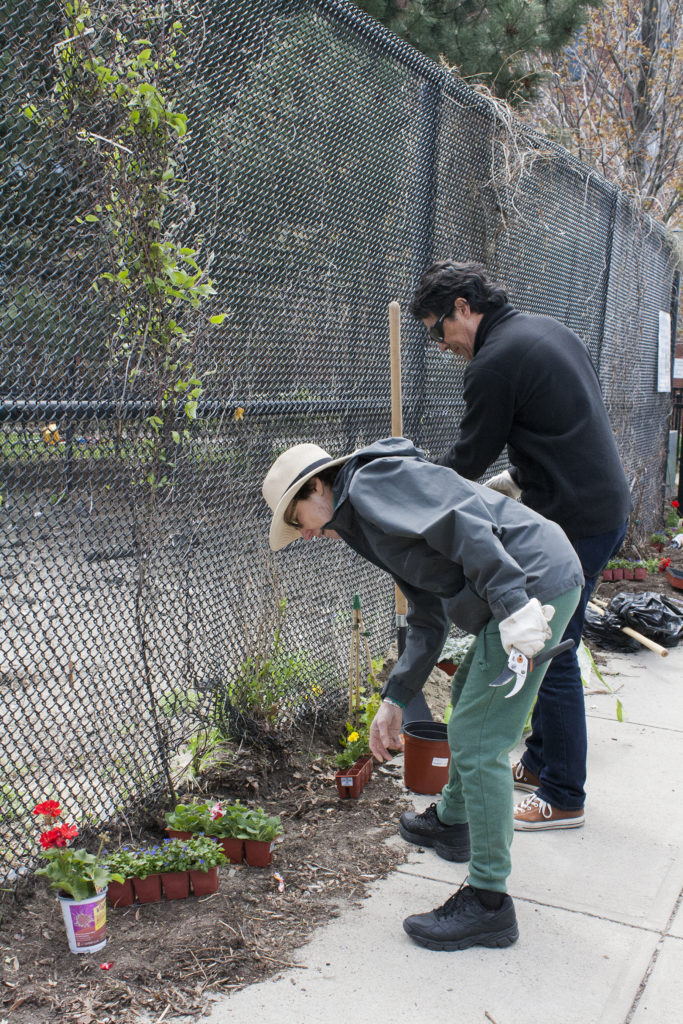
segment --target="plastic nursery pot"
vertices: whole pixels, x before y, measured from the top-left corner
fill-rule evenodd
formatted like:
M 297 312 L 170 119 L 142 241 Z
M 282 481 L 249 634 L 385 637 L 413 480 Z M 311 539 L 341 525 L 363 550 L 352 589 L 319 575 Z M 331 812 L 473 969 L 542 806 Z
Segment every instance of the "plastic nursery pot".
M 132 882 L 136 898 L 139 903 L 151 903 L 160 901 L 162 896 L 161 881 L 159 874 L 151 874 L 144 878 L 134 877 Z
M 602 569 L 602 580 L 607 582 L 611 582 L 614 578 L 613 571 L 612 569 Z
M 372 776 L 373 768 L 373 759 L 371 754 L 361 756 L 355 763 L 355 766 L 361 768 L 364 772 L 366 785 L 369 782 Z
M 132 883 L 130 879 L 126 879 L 123 884 L 113 881 L 109 883 L 107 893 L 107 901 L 110 906 L 116 908 L 130 906 L 134 900 L 134 893 Z
M 184 839 L 183 840 L 192 838 L 193 834 L 192 832 L 179 830 L 173 828 L 167 825 L 165 830 L 166 830 L 170 838 Z
M 107 888 L 95 895 L 82 900 L 75 900 L 68 896 L 58 894 L 71 953 L 97 952 L 106 946 L 106 922 Z
M 624 580 L 634 580 L 634 568 L 623 568 L 623 576 Z
M 164 895 L 167 900 L 184 899 L 189 897 L 190 893 L 190 880 L 188 871 L 175 871 L 171 872 L 161 872 L 161 881 Z
M 338 770 L 335 774 L 335 780 L 339 797 L 342 799 L 355 798 L 359 797 L 365 785 L 365 770 L 354 765 L 348 768 Z
M 613 581 L 619 581 L 623 579 L 624 572 L 623 568 L 616 568 L 612 570 L 613 574 Z
M 272 861 L 272 854 L 275 843 L 270 840 L 244 840 L 245 854 L 245 858 L 248 865 L 252 867 L 266 867 L 270 865 Z
M 634 580 L 645 580 L 647 576 L 647 570 L 645 566 L 634 567 Z
M 403 726 L 404 742 L 404 781 L 407 788 L 417 793 L 433 795 L 438 794 L 448 780 L 450 759 L 450 752 L 447 736 L 447 724 L 430 721 L 415 721 Z
M 436 667 L 437 667 L 444 672 L 450 676 L 452 676 L 457 670 L 458 665 L 450 659 L 442 659 L 436 663 Z
M 244 858 L 244 841 L 239 838 L 226 837 L 219 840 L 228 861 L 234 864 L 241 864 Z
M 193 892 L 196 897 L 198 897 L 212 894 L 218 891 L 219 879 L 218 877 L 219 873 L 218 865 L 206 871 L 196 870 L 190 870 L 189 874 Z

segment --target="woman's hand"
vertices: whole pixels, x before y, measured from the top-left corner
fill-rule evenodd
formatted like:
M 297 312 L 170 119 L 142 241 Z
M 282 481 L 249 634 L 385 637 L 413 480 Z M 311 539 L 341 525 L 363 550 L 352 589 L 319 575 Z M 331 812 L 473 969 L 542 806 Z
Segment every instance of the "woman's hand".
M 387 702 L 382 702 L 371 724 L 369 739 L 370 749 L 375 758 L 380 761 L 388 760 L 393 757 L 391 750 L 401 750 L 404 742 L 401 736 L 402 718 L 402 708 Z

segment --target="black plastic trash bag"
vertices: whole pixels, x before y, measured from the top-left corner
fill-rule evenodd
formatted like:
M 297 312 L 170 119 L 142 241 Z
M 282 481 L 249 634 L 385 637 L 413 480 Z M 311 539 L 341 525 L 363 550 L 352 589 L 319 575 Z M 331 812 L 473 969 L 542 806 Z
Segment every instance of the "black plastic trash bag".
M 584 639 L 603 649 L 624 652 L 639 651 L 640 645 L 636 640 L 621 632 L 622 624 L 617 616 L 606 611 L 604 615 L 597 613 L 587 606 L 582 634 Z
M 665 647 L 674 647 L 683 637 L 683 607 L 661 594 L 653 592 L 631 593 L 622 592 L 615 595 L 609 603 L 608 610 L 620 620 L 622 626 L 629 626 Z

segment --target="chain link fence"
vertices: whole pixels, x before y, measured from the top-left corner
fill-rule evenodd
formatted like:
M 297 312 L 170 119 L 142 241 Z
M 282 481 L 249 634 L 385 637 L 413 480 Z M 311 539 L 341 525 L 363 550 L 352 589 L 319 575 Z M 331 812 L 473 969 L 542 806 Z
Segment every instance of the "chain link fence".
M 74 89 L 73 8 L 53 0 L 6 0 L 1 18 L 0 313 L 2 356 L 0 505 L 3 594 L 0 625 L 0 710 L 4 739 L 0 753 L 0 878 L 11 881 L 29 865 L 35 844 L 30 810 L 37 799 L 56 796 L 79 822 L 100 821 L 169 784 L 179 746 L 200 728 L 299 725 L 308 729 L 344 704 L 353 594 L 359 592 L 374 656 L 384 653 L 393 636 L 393 589 L 388 579 L 337 544 L 293 545 L 274 560 L 266 546 L 268 515 L 260 494 L 260 482 L 276 455 L 294 442 L 315 441 L 336 456 L 390 433 L 388 303 L 397 298 L 405 311 L 421 271 L 433 258 L 482 259 L 506 282 L 517 307 L 556 316 L 583 336 L 599 370 L 643 532 L 654 527 L 661 502 L 669 397 L 656 391 L 658 314 L 671 309 L 676 263 L 666 235 L 612 187 L 341 0 L 240 0 L 148 5 L 142 26 L 133 0 L 107 0 L 80 11 L 83 46 L 111 61 L 149 44 L 153 60 L 173 21 L 181 23 L 175 54 L 159 88 L 187 118 L 187 134 L 174 152 L 182 185 L 157 236 L 190 246 L 214 285 L 202 316 L 191 306 L 181 328 L 192 340 L 184 369 L 201 383 L 187 424 L 187 406 L 168 420 L 168 367 L 136 341 L 122 294 L 92 285 L 122 265 L 102 208 L 115 171 L 120 195 L 135 174 L 134 155 L 113 138 L 105 109 Z M 462 365 L 425 344 L 425 333 L 403 313 L 404 433 L 436 457 L 453 443 L 462 411 Z M 206 320 L 225 313 L 220 327 Z

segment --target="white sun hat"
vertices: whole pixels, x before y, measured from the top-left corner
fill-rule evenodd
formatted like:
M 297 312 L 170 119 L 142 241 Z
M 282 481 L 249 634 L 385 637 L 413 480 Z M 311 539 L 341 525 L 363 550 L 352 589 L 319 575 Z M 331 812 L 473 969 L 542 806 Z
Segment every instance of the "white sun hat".
M 262 488 L 262 494 L 273 514 L 269 534 L 269 542 L 272 550 L 280 550 L 293 541 L 301 537 L 301 532 L 284 521 L 284 515 L 288 506 L 305 482 L 322 470 L 341 465 L 353 456 L 349 455 L 335 459 L 322 448 L 314 444 L 304 443 L 292 447 L 278 457 L 265 477 Z

